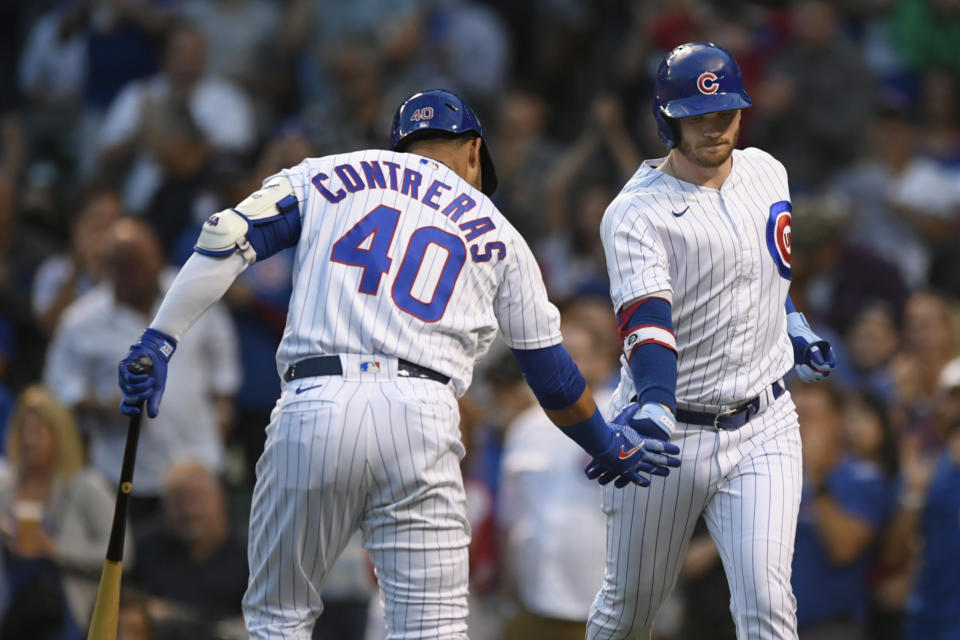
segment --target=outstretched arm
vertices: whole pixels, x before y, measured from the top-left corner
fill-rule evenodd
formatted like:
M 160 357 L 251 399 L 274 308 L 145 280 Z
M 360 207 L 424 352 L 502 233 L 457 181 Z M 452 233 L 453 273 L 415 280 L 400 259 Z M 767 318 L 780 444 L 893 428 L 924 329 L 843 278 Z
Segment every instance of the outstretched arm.
M 663 454 L 675 455 L 680 452 L 677 447 L 656 437 L 643 438 L 623 422 L 611 425 L 604 420 L 582 375 L 562 344 L 546 348 L 530 350 L 513 349 L 527 381 L 549 418 L 568 436 L 594 457 L 597 467 L 599 472 L 589 476 L 605 484 L 615 479 L 618 488 L 632 482 L 640 486 L 648 486 L 650 481 L 636 473 L 641 471 L 657 475 L 667 475 L 670 467 L 678 466 L 680 461 Z

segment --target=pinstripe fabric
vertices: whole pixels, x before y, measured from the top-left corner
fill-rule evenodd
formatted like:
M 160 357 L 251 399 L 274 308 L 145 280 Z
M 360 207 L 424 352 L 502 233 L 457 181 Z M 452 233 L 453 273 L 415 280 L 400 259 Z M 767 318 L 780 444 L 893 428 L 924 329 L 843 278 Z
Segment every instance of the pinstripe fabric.
M 801 482 L 800 436 L 792 401 L 787 392 L 756 419 L 736 431 L 721 431 L 681 423 L 671 439 L 681 447 L 682 465 L 666 478 L 659 478 L 648 488 L 604 489 L 603 508 L 607 516 L 607 562 L 603 585 L 592 607 L 586 640 L 649 639 L 655 614 L 675 585 L 696 520 L 704 513 L 710 532 L 719 549 L 731 588 L 731 608 L 740 639 L 796 639 L 796 604 L 789 582 Z M 696 615 L 696 603 L 691 603 L 690 615 Z
M 282 173 L 289 179 L 300 203 L 303 230 L 297 248 L 293 288 L 286 328 L 277 356 L 280 373 L 295 361 L 320 354 L 385 353 L 437 370 L 452 377 L 454 392 L 460 397 L 469 385 L 474 364 L 489 348 L 499 327 L 510 347 L 524 349 L 544 348 L 560 342 L 558 311 L 548 300 L 538 265 L 525 241 L 487 197 L 476 190 L 443 165 L 416 155 L 377 150 L 371 150 L 307 160 Z M 390 294 L 413 231 L 423 227 L 435 227 L 464 238 L 468 250 L 467 259 L 441 319 L 428 324 L 399 308 Z M 382 276 L 376 296 L 358 292 L 362 268 L 331 261 L 331 245 L 380 204 L 401 211 L 389 253 L 393 266 Z M 363 188 L 331 204 L 312 183 L 319 174 L 330 177 L 319 182 L 331 193 L 346 190 L 334 167 L 345 165 L 361 168 L 361 162 L 375 162 L 386 172 L 389 163 L 397 164 L 400 177 L 408 169 L 422 176 L 418 200 L 403 193 L 401 180 L 397 190 L 378 188 Z M 444 264 L 447 252 L 431 247 L 423 262 L 412 292 L 415 297 L 428 298 Z M 458 215 L 446 216 L 442 211 L 462 193 L 475 200 L 476 205 Z M 495 228 L 472 239 L 459 225 L 488 217 Z M 498 242 L 503 243 L 505 256 L 476 262 L 470 253 L 475 245 L 480 252 Z M 438 196 L 438 210 L 422 202 L 427 188 L 435 179 L 450 187 Z
M 793 354 L 786 328 L 785 301 L 789 286 L 768 243 L 768 222 L 790 197 L 785 169 L 767 153 L 753 148 L 733 151 L 733 169 L 720 189 L 709 189 L 679 180 L 654 169 L 662 160 L 646 161 L 607 209 L 600 227 L 616 310 L 643 296 L 658 295 L 671 300 L 678 358 L 677 407 L 716 414 L 759 395 L 764 411 L 735 432 L 681 424 L 671 439 L 681 447 L 682 466 L 665 478 L 654 478 L 650 488 L 606 489 L 603 502 L 608 521 L 606 575 L 588 621 L 588 640 L 648 638 L 656 612 L 674 587 L 696 520 L 703 514 L 722 558 L 732 593 L 731 605 L 740 639 L 796 639 L 796 605 L 789 582 L 801 483 L 801 453 L 796 416 L 788 393 L 774 403 L 769 386 L 793 367 Z M 613 416 L 635 395 L 630 371 L 622 357 L 621 381 L 611 404 Z M 789 238 L 781 249 L 789 262 Z
M 390 639 L 466 638 L 468 525 L 459 462 L 464 453 L 458 430 L 459 414 L 454 396 L 444 386 L 432 381 L 398 379 L 388 382 L 363 382 L 332 377 L 302 379 L 306 386 L 320 385 L 300 395 L 288 384 L 268 426 L 266 448 L 257 466 L 258 482 L 253 496 L 248 557 L 251 575 L 243 610 L 251 638 L 310 638 L 315 618 L 323 611 L 320 592 L 325 576 L 357 527 L 361 529 L 383 592 Z
M 527 244 L 490 201 L 442 164 L 416 155 L 373 150 L 307 160 L 283 173 L 293 185 L 302 218 L 287 325 L 276 357 L 280 373 L 299 360 L 323 354 L 339 355 L 344 375 L 297 379 L 285 385 L 269 425 L 264 453 L 259 461 L 250 522 L 249 550 L 250 580 L 244 600 L 244 616 L 251 638 L 308 638 L 322 608 L 321 589 L 331 565 L 358 527 L 373 561 L 384 597 L 389 639 L 466 639 L 468 528 L 459 459 L 463 456 L 456 399 L 468 387 L 476 360 L 485 355 L 499 328 L 509 346 L 527 350 L 560 343 L 559 313 L 548 300 L 539 268 Z M 451 376 L 450 384 L 397 377 L 397 359 L 404 359 Z M 433 239 L 417 248 L 412 239 L 426 228 Z M 461 251 L 467 256 L 458 271 L 446 268 Z M 409 264 L 416 269 L 404 281 L 397 276 Z M 428 306 L 439 297 L 439 314 Z
M 790 282 L 781 277 L 767 247 L 765 233 L 771 204 L 790 198 L 783 165 L 764 152 L 754 148 L 734 151 L 733 171 L 720 190 L 704 188 L 672 178 L 653 168 L 659 162 L 644 163 L 608 208 L 600 225 L 611 283 L 611 297 L 617 310 L 638 298 L 664 292 L 671 301 L 678 356 L 677 404 L 686 409 L 705 410 L 733 406 L 760 393 L 766 385 L 783 376 L 793 366 L 793 352 L 786 330 L 784 305 Z M 618 396 L 625 400 L 635 393 L 624 357 Z

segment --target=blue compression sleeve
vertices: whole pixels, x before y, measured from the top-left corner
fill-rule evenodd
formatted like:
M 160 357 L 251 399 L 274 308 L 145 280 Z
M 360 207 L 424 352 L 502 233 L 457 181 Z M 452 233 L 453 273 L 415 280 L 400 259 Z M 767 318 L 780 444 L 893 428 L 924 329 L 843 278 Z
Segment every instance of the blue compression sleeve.
M 561 343 L 547 348 L 529 350 L 511 349 L 519 364 L 529 385 L 540 403 L 545 409 L 552 410 L 564 409 L 574 404 L 580 397 L 586 388 L 586 383 L 581 373 Z
M 654 402 L 666 406 L 675 413 L 676 405 L 677 354 L 674 347 L 656 339 L 645 340 L 641 338 L 640 343 L 628 354 L 628 363 L 637 392 L 638 403 L 642 405 L 649 402 Z M 648 298 L 624 310 L 622 314 L 630 316 L 620 318 L 621 326 L 620 333 L 622 338 L 629 339 L 630 334 L 643 336 L 642 328 L 662 329 L 673 335 L 672 314 L 670 302 L 660 298 Z M 651 335 L 658 335 L 654 331 Z
M 557 410 L 567 408 L 578 401 L 586 389 L 586 381 L 562 344 L 558 344 L 547 348 L 531 350 L 512 349 L 528 383 L 542 407 L 548 410 Z M 591 417 L 581 422 L 560 427 L 565 434 L 576 442 L 586 451 L 592 455 L 600 454 L 608 448 L 613 436 L 600 412 L 597 408 Z

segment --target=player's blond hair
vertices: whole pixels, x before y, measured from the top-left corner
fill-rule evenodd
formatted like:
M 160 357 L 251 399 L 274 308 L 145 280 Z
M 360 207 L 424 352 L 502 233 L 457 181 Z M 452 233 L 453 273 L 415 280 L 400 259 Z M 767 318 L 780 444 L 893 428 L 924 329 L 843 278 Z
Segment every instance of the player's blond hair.
M 72 413 L 41 385 L 32 385 L 23 391 L 18 398 L 6 435 L 6 454 L 13 467 L 17 467 L 21 459 L 21 430 L 26 414 L 32 413 L 40 417 L 50 430 L 56 447 L 56 457 L 54 465 L 54 475 L 64 481 L 68 481 L 84 466 L 84 453 L 82 441 Z

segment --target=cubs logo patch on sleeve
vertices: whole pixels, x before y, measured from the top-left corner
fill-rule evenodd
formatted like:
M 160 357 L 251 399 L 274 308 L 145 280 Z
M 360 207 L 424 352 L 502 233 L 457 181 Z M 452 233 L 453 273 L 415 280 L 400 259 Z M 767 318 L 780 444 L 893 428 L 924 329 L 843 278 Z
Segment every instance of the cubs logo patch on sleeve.
M 791 254 L 792 206 L 789 201 L 779 201 L 771 205 L 766 230 L 766 240 L 769 251 L 781 276 L 787 280 L 791 280 Z

